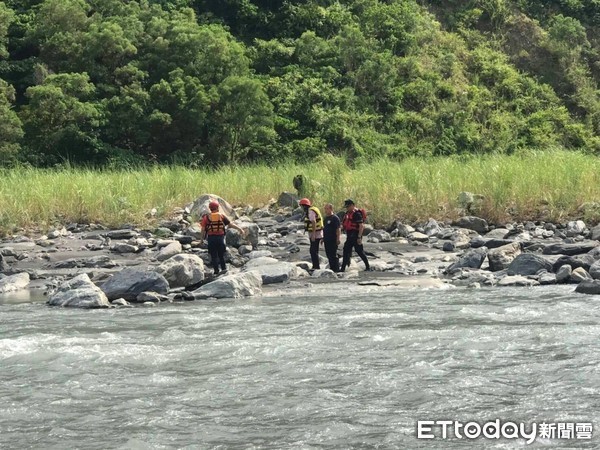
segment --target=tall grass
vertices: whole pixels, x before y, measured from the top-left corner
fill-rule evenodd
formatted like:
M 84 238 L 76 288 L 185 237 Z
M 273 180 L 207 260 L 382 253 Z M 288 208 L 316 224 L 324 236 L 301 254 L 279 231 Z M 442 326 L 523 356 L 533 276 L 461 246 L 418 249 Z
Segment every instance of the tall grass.
M 460 192 L 467 191 L 483 195 L 483 202 L 478 214 L 493 222 L 509 220 L 541 219 L 559 221 L 587 214 L 586 220 L 599 221 L 600 207 L 581 212 L 580 205 L 600 200 L 600 158 L 580 153 L 553 151 L 509 156 L 501 155 L 429 159 L 417 158 L 394 162 L 384 159 L 350 168 L 340 159 L 325 155 L 309 165 L 283 164 L 273 167 L 265 165 L 223 168 L 216 170 L 193 170 L 180 167 L 158 167 L 144 170 L 100 171 L 81 169 L 56 170 L 18 169 L 0 171 L 0 230 L 7 232 L 14 228 L 46 227 L 69 222 L 98 222 L 110 226 L 132 223 L 142 226 L 152 225 L 147 213 L 154 207 L 158 211 L 156 218 L 168 217 L 175 208 L 185 206 L 204 193 L 215 193 L 235 205 L 263 206 L 284 191 L 293 191 L 292 180 L 295 175 L 304 174 L 309 180 L 314 202 L 320 205 L 327 201 L 341 206 L 345 198 L 351 198 L 371 212 L 371 220 L 384 225 L 396 217 L 410 222 L 430 218 L 451 219 L 460 215 L 456 199 Z

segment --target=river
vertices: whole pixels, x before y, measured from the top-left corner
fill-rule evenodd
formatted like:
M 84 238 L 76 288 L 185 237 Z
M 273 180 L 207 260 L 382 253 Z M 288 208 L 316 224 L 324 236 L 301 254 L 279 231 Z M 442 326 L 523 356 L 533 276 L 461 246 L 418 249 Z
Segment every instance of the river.
M 527 448 L 526 439 L 441 438 L 441 428 L 434 428 L 435 439 L 417 439 L 417 421 L 438 420 L 568 423 L 590 423 L 600 428 L 600 303 L 596 297 L 573 294 L 573 286 L 468 290 L 416 290 L 328 285 L 304 291 L 298 289 L 245 300 L 203 301 L 126 309 L 96 310 L 59 309 L 15 297 L 0 299 L 0 449 L 121 449 L 218 448 L 313 449 L 332 448 Z M 591 439 L 538 439 L 530 447 L 598 448 L 600 430 L 595 429 Z

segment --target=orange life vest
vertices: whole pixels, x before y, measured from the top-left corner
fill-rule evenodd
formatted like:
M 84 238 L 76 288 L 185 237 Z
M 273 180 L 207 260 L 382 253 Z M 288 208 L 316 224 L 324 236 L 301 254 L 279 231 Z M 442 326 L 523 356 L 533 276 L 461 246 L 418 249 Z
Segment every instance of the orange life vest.
M 360 227 L 360 223 L 353 221 L 354 213 L 359 212 L 361 216 L 364 224 L 366 218 L 366 214 L 363 209 L 356 208 L 350 213 L 346 213 L 343 218 L 342 225 L 344 230 L 348 232 L 349 231 L 358 231 Z
M 225 224 L 222 215 L 218 212 L 212 212 L 206 215 L 207 219 L 206 231 L 208 235 L 225 235 Z

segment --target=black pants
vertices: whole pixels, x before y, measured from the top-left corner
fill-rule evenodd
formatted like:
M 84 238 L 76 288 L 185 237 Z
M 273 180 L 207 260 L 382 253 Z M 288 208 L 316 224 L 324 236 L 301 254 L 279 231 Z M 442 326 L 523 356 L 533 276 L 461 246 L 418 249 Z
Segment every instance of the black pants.
M 312 269 L 316 270 L 320 269 L 320 262 L 318 252 L 319 254 L 319 245 L 321 240 L 320 238 L 312 240 L 310 243 L 310 253 L 312 264 Z
M 338 245 L 337 244 L 337 239 L 330 240 L 324 239 L 324 245 L 326 254 L 329 262 L 329 266 L 331 270 L 337 273 L 340 270 L 339 265 L 339 260 L 337 254 Z
M 343 250 L 343 259 L 341 271 L 344 271 L 350 264 L 352 253 L 353 248 L 365 264 L 365 269 L 369 271 L 370 266 L 362 244 L 358 244 L 358 235 L 349 235 L 344 245 Z
M 212 264 L 215 274 L 219 273 L 219 264 L 221 269 L 222 270 L 226 270 L 225 255 L 226 250 L 225 239 L 224 235 L 212 235 L 214 236 L 209 235 L 207 238 L 208 244 L 208 249 L 211 259 Z

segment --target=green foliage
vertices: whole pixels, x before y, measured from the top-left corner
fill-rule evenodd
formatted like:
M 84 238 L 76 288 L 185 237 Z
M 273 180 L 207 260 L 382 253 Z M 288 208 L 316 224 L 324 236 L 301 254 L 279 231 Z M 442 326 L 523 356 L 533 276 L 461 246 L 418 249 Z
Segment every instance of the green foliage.
M 528 147 L 600 150 L 600 40 L 598 36 L 600 5 L 597 0 L 383 0 L 130 0 L 6 0 L 0 3 L 0 77 L 3 81 L 0 107 L 6 120 L 0 138 L 3 152 L 40 165 L 71 163 L 136 165 L 145 162 L 177 162 L 194 166 L 285 159 L 308 161 L 324 153 L 340 155 L 355 162 L 383 157 L 404 158 L 415 155 L 514 153 Z
M 14 89 L 0 78 L 0 117 L 3 117 L 0 121 L 0 164 L 6 164 L 13 161 L 19 149 L 19 142 L 23 135 L 22 124 L 16 113 L 14 111 L 11 104 L 14 100 Z

